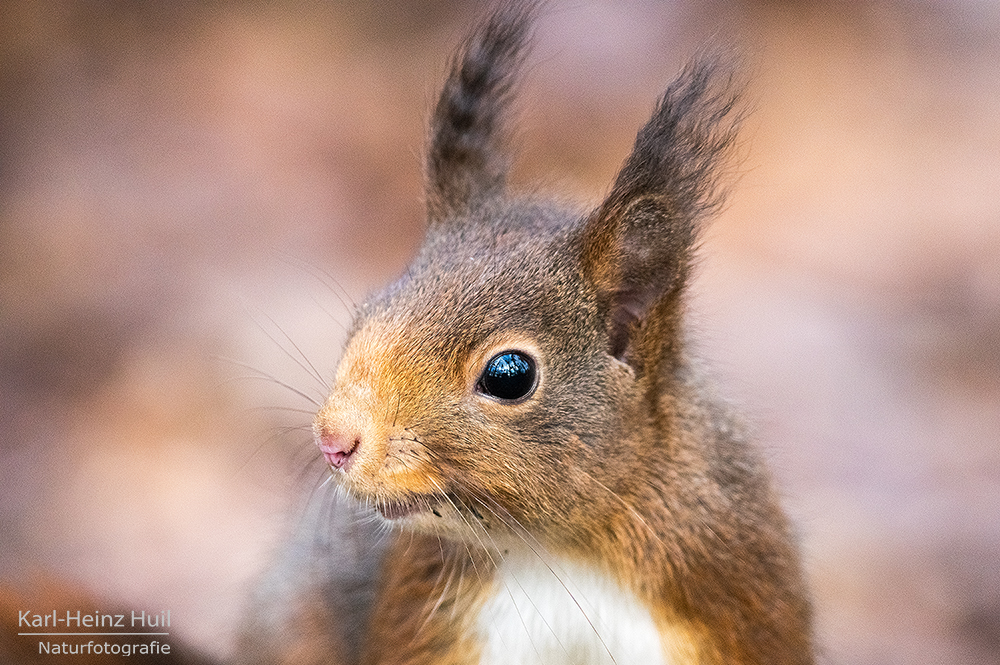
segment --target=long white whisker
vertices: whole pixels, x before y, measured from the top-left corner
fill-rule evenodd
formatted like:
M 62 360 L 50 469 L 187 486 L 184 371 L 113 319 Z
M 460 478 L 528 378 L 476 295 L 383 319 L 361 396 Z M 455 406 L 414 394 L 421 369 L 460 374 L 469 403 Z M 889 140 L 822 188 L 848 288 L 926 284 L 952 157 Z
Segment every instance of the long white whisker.
M 294 349 L 299 356 L 297 357 L 289 351 L 277 340 L 261 325 L 257 323 L 259 329 L 287 355 L 291 359 L 319 383 L 320 387 L 325 391 L 330 387 L 322 375 L 288 333 L 275 322 L 274 319 L 265 313 L 261 313 L 282 335 Z
M 248 370 L 256 373 L 255 375 L 239 377 L 234 377 L 229 380 L 266 380 L 287 389 L 311 403 L 318 408 L 322 406 L 321 402 L 302 391 L 279 379 L 265 372 L 246 363 L 237 360 L 216 356 L 218 360 L 231 363 Z
M 617 661 L 590 616 L 581 604 L 572 590 L 568 587 L 561 574 L 565 571 L 557 571 L 550 562 L 545 559 L 535 545 L 543 552 L 549 554 L 546 547 L 535 538 L 531 532 L 524 528 L 512 514 L 490 498 L 491 502 L 512 520 L 516 526 L 515 528 L 496 510 L 491 507 L 480 497 L 473 495 L 473 498 L 477 500 L 506 526 L 519 536 L 537 558 L 548 570 L 568 594 L 573 603 L 578 608 L 613 663 L 617 665 Z M 535 542 L 534 546 L 528 538 Z
M 411 644 L 413 643 L 436 614 L 446 597 L 450 587 L 454 570 L 457 565 L 453 556 L 451 559 L 452 566 L 452 570 L 445 580 L 444 585 L 434 604 L 429 610 L 425 619 L 415 633 L 411 640 Z M 441 553 L 441 557 L 442 565 L 441 570 L 434 584 L 434 588 L 437 588 L 448 569 L 449 559 L 445 553 L 443 544 L 439 536 L 438 538 L 439 546 Z
M 334 276 L 321 267 L 313 265 L 299 259 L 286 255 L 284 258 L 286 263 L 306 272 L 330 290 L 349 314 L 356 310 L 357 306 L 346 290 Z
M 477 530 L 464 515 L 460 509 L 437 482 L 432 479 L 431 481 L 439 492 L 452 507 L 469 529 L 478 542 L 481 549 L 489 559 L 494 570 L 498 570 L 499 567 L 491 552 L 492 548 L 503 561 L 504 558 L 501 548 L 497 547 L 495 542 L 485 528 L 480 524 L 480 528 L 485 536 L 491 540 L 493 548 L 487 547 L 479 535 Z M 516 602 L 513 594 L 506 582 L 502 581 L 504 588 L 516 608 Z M 527 634 L 531 635 L 519 611 L 518 615 Z M 474 566 L 478 569 L 470 551 L 470 558 Z M 539 658 L 542 658 L 532 642 L 532 646 Z M 502 636 L 499 636 L 502 642 Z
M 331 312 L 315 297 L 311 296 L 310 298 L 317 307 L 336 325 L 345 333 L 349 332 L 349 330 L 342 320 L 337 317 Z
M 591 474 L 584 469 L 578 469 L 578 471 L 588 477 L 594 484 L 603 489 L 622 504 L 647 530 L 662 546 L 667 547 L 660 536 L 635 509 L 632 505 L 627 502 L 615 492 L 599 481 Z
M 565 646 L 559 638 L 558 633 L 554 630 L 538 607 L 530 593 L 527 592 L 516 576 L 512 578 L 524 596 L 535 609 L 537 615 L 556 640 L 562 650 L 568 655 L 569 653 Z M 484 536 L 490 540 L 493 549 L 502 561 L 506 562 L 503 550 L 496 542 L 492 535 L 482 524 L 478 524 Z M 486 553 L 490 558 L 496 569 L 496 564 L 490 553 L 490 548 L 486 548 L 476 531 L 465 517 L 458 511 L 460 515 L 472 531 L 474 535 L 480 543 Z M 511 590 L 506 581 L 502 581 L 504 588 L 511 600 L 513 606 L 517 609 L 517 603 Z M 518 609 L 517 615 L 526 633 L 530 637 L 531 633 L 522 615 Z M 531 647 L 541 661 L 541 655 L 532 639 Z M 480 500 L 487 509 L 490 513 L 495 515 L 502 521 L 504 520 L 493 510 Z M 475 496 L 475 493 L 470 492 L 473 499 L 478 500 Z M 450 498 L 448 500 L 454 505 Z M 465 487 L 467 490 L 472 488 Z M 503 636 L 499 636 L 501 640 Z

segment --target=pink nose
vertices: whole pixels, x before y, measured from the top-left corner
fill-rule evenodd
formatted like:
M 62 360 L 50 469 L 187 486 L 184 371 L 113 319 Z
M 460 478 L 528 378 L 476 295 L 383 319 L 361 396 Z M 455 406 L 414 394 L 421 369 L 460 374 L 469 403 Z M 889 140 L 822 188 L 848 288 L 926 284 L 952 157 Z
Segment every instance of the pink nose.
M 317 442 L 326 460 L 331 467 L 347 470 L 349 467 L 360 444 L 360 437 L 347 437 L 322 431 L 317 437 Z

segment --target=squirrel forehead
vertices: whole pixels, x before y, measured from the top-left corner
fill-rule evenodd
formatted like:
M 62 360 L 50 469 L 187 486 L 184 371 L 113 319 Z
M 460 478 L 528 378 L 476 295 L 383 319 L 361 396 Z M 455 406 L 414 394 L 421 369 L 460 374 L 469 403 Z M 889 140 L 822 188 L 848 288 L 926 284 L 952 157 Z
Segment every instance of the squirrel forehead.
M 497 344 L 536 340 L 558 333 L 558 322 L 568 316 L 578 320 L 587 306 L 580 302 L 567 314 L 567 301 L 577 301 L 581 275 L 568 247 L 581 217 L 555 207 L 530 202 L 477 211 L 471 218 L 448 220 L 427 240 L 403 276 L 370 299 L 359 311 L 337 375 L 337 384 L 356 383 L 387 395 L 400 390 L 462 390 L 468 377 L 468 363 Z
M 566 228 L 530 227 L 490 229 L 479 225 L 446 229 L 424 244 L 403 276 L 369 301 L 360 312 L 356 324 L 358 328 L 372 324 L 403 336 L 425 336 L 454 343 L 471 342 L 468 335 L 489 334 L 495 326 L 515 325 L 531 329 L 536 314 L 565 305 L 569 291 L 580 276 L 579 263 L 573 260 L 572 239 Z
M 546 260 L 565 255 L 567 241 L 581 225 L 584 218 L 582 213 L 542 199 L 515 199 L 497 198 L 488 201 L 463 215 L 432 222 L 432 228 L 415 260 L 414 265 L 430 261 L 460 266 L 472 259 L 483 265 L 493 264 L 498 265 L 525 260 Z

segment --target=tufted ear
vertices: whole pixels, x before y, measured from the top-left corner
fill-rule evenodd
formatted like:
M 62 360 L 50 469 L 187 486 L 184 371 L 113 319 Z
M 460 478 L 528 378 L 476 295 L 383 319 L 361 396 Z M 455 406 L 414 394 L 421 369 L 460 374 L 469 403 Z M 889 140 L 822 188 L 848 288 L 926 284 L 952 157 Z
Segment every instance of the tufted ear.
M 607 199 L 587 218 L 582 231 L 581 255 L 584 273 L 594 287 L 606 312 L 610 354 L 642 369 L 660 363 L 668 346 L 677 343 L 680 297 L 688 275 L 703 218 L 721 205 L 723 198 L 719 184 L 720 172 L 734 145 L 740 118 L 738 111 L 740 92 L 729 67 L 704 57 L 689 64 L 661 97 L 650 120 L 638 133 L 632 152 L 625 162 Z
M 513 2 L 504 5 L 488 17 L 471 35 L 452 59 L 449 73 L 432 116 L 426 166 L 428 212 L 431 223 L 474 207 L 478 201 L 504 193 L 509 160 L 504 150 L 506 131 L 504 124 L 510 93 L 522 61 L 536 7 L 532 2 Z

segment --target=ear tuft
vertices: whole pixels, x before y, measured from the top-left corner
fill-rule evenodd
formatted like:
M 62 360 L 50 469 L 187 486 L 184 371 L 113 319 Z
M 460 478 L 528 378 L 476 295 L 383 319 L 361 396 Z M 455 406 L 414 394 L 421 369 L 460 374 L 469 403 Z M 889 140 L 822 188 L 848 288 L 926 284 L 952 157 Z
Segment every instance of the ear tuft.
M 509 97 L 522 63 L 537 5 L 531 2 L 511 2 L 494 11 L 471 35 L 452 59 L 448 75 L 431 119 L 429 150 L 426 159 L 428 211 L 431 222 L 474 206 L 478 201 L 504 192 L 509 161 L 503 150 L 506 136 L 504 123 Z
M 650 120 L 638 133 L 632 152 L 625 162 L 608 197 L 586 221 L 582 233 L 582 259 L 584 271 L 607 309 L 610 353 L 621 360 L 630 355 L 639 326 L 670 334 L 670 326 L 645 326 L 651 316 L 668 316 L 669 302 L 677 300 L 686 282 L 693 252 L 704 217 L 722 204 L 724 198 L 719 176 L 734 147 L 741 116 L 739 104 L 742 88 L 734 82 L 733 68 L 716 59 L 701 58 L 688 65 L 660 99 Z

